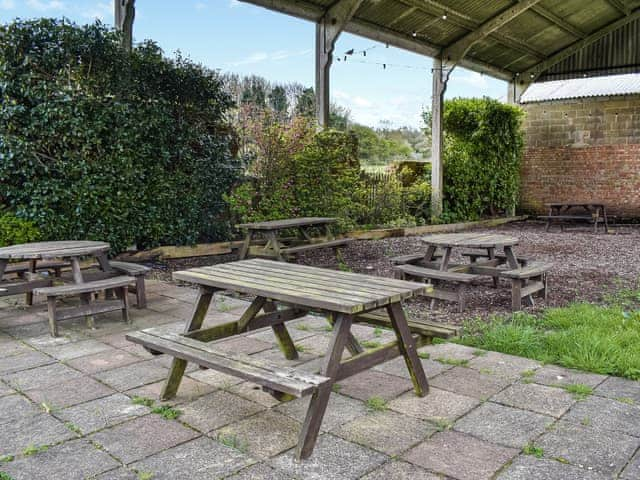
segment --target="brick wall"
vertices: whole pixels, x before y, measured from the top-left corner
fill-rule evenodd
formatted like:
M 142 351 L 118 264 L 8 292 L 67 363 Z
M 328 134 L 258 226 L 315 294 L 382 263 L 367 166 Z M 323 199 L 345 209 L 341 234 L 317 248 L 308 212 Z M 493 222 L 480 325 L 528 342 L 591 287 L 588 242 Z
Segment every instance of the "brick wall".
M 521 173 L 522 184 L 521 210 L 532 213 L 545 213 L 544 203 L 559 201 L 603 201 L 613 215 L 640 218 L 640 95 L 633 95 L 535 103 L 522 105 L 527 114 L 524 123 L 526 147 Z

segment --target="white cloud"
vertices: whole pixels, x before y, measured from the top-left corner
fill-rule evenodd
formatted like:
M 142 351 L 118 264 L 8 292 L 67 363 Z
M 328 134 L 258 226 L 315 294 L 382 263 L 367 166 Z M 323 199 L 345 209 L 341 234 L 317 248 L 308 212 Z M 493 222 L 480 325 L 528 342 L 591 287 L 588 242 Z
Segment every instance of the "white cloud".
M 13 0 L 0 0 L 0 10 L 10 10 L 14 8 L 15 8 L 15 1 Z
M 59 0 L 27 0 L 27 6 L 35 10 L 39 11 L 62 10 L 66 8 L 64 3 Z
M 405 94 L 392 97 L 384 97 L 380 99 L 374 98 L 365 98 L 360 95 L 355 94 L 351 94 L 342 90 L 333 90 L 332 97 L 335 102 L 340 105 L 347 108 L 351 113 L 351 118 L 357 123 L 375 127 L 379 126 L 382 121 L 390 121 L 392 125 L 396 127 L 405 126 L 420 127 L 422 124 L 421 119 L 422 105 L 426 98 L 418 96 L 410 96 Z
M 464 76 L 456 77 L 455 80 L 462 83 L 475 88 L 484 88 L 488 87 L 489 83 L 487 77 L 477 72 L 467 71 Z
M 239 0 L 230 0 L 229 3 L 229 8 L 236 8 L 241 6 L 241 4 Z
M 110 18 L 113 14 L 113 7 L 111 3 L 104 1 L 102 1 L 91 7 L 81 12 L 81 14 L 84 18 L 97 19 L 103 21 L 107 18 Z
M 278 61 L 296 57 L 305 56 L 311 53 L 311 48 L 306 50 L 293 51 L 285 50 L 280 50 L 273 52 L 255 52 L 245 58 L 229 63 L 230 66 L 235 67 L 243 65 L 253 64 L 268 61 Z
M 200 11 L 205 9 L 207 8 L 207 4 L 206 3 L 202 1 L 197 1 L 194 6 L 196 10 Z

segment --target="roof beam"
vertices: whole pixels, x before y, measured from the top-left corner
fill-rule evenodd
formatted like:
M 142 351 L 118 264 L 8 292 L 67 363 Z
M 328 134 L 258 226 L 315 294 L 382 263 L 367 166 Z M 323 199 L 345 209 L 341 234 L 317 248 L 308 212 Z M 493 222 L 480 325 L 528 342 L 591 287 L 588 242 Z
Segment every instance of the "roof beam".
M 486 21 L 476 29 L 445 48 L 443 52 L 443 59 L 455 63 L 459 62 L 466 54 L 472 46 L 494 32 L 501 27 L 542 0 L 521 0 L 513 6 Z
M 567 32 L 578 38 L 585 38 L 587 34 L 547 9 L 540 5 L 536 5 L 531 8 L 531 10 Z
M 608 24 L 602 28 L 592 33 L 583 39 L 575 42 L 525 71 L 520 74 L 525 78 L 529 77 L 534 80 L 552 66 L 556 64 L 582 49 L 600 39 L 615 30 L 639 18 L 640 18 L 640 8 L 638 8 L 628 15 Z
M 607 0 L 607 4 L 608 3 L 620 12 L 625 15 L 630 15 L 631 11 L 625 4 L 625 3 L 619 0 Z

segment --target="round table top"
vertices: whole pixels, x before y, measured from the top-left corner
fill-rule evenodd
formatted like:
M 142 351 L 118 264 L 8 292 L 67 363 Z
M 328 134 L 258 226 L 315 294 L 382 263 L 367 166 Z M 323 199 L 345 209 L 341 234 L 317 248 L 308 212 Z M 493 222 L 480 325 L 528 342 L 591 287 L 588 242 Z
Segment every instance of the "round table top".
M 38 242 L 14 245 L 6 247 L 0 248 L 0 259 L 6 259 L 27 260 L 51 258 L 61 258 L 78 257 L 91 255 L 95 255 L 106 252 L 110 249 L 110 245 L 106 242 L 92 241 L 52 241 L 48 242 Z
M 517 245 L 519 243 L 519 239 L 515 237 L 499 234 L 460 233 L 453 233 L 451 234 L 438 234 L 426 236 L 421 239 L 426 244 L 439 247 L 455 247 L 478 248 L 493 248 Z

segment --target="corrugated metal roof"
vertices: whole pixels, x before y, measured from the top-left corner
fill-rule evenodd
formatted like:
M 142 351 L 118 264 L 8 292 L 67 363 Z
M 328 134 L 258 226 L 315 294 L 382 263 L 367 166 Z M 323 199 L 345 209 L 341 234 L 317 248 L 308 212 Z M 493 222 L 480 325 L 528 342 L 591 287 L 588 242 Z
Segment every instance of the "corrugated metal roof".
M 530 103 L 547 101 L 590 97 L 620 95 L 636 94 L 640 94 L 640 74 L 626 74 L 604 77 L 583 78 L 577 79 L 561 80 L 542 82 L 533 84 L 526 90 L 521 99 L 521 103 Z

